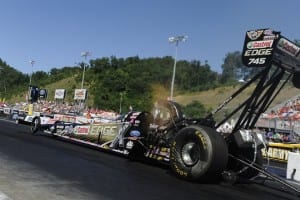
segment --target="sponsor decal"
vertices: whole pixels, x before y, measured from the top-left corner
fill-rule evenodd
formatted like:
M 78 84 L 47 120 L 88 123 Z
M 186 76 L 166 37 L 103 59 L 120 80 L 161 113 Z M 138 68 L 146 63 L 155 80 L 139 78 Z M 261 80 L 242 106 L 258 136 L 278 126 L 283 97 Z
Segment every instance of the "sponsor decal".
M 288 160 L 288 156 L 289 150 L 285 149 L 276 148 L 272 147 L 269 147 L 267 153 L 266 151 L 262 151 L 264 157 L 269 157 L 267 158 L 275 159 L 279 160 L 286 161 Z
M 248 38 L 252 40 L 255 40 L 261 36 L 264 30 L 258 30 L 254 31 L 248 31 L 247 34 Z
M 292 56 L 296 56 L 298 53 L 300 49 L 299 47 L 287 40 L 285 38 L 281 38 L 278 43 L 277 45 L 278 49 L 282 50 L 282 51 L 287 53 L 288 54 Z
M 270 49 L 250 49 L 245 51 L 244 56 L 248 57 L 249 56 L 260 56 L 267 55 L 271 55 L 272 53 L 273 48 L 268 48 Z
M 131 137 L 139 137 L 141 135 L 140 131 L 137 130 L 133 130 L 129 133 Z
M 263 40 L 274 40 L 278 38 L 278 36 L 274 35 L 271 36 L 267 35 L 269 36 L 265 36 L 264 35 Z
M 57 125 L 56 128 L 59 129 L 64 129 L 66 127 L 63 125 Z
M 264 35 L 273 36 L 274 36 L 273 30 L 269 29 L 265 29 L 267 30 L 264 30 Z
M 41 121 L 41 124 L 53 124 L 57 121 L 55 119 L 47 117 L 40 117 Z
M 251 41 L 247 43 L 247 48 L 250 49 L 255 49 L 268 48 L 272 47 L 273 43 L 273 40 L 264 40 L 260 41 Z
M 57 121 L 61 121 L 75 123 L 76 121 L 76 116 L 64 115 L 59 114 L 55 114 L 53 118 L 53 119 Z
M 197 131 L 194 133 L 198 136 L 202 143 L 201 145 L 203 146 L 203 149 L 207 149 L 208 143 L 207 145 L 207 141 L 205 137 L 201 132 L 202 131 Z
M 118 133 L 120 128 L 119 127 L 117 124 L 98 124 L 100 125 L 96 124 L 98 125 L 93 125 L 92 124 L 91 129 L 89 133 L 91 135 L 99 135 L 97 134 L 101 133 L 101 135 L 108 136 L 116 136 Z
M 245 57 L 251 57 L 253 58 L 248 58 L 247 64 L 248 66 L 255 65 L 262 65 L 266 64 L 267 60 L 267 58 L 265 57 L 256 57 L 259 56 L 271 56 L 273 48 L 270 48 L 266 49 L 250 49 L 245 51 L 244 56 Z
M 89 132 L 90 127 L 88 126 L 76 126 L 74 129 L 74 133 L 80 135 L 87 135 Z

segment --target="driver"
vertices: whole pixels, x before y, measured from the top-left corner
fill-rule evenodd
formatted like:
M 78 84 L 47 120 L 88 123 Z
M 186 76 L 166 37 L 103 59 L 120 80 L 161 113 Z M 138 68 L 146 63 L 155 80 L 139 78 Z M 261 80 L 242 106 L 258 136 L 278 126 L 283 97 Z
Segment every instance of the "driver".
M 154 123 L 158 125 L 164 125 L 168 122 L 169 122 L 171 117 L 170 112 L 166 107 L 164 107 L 157 102 L 155 102 L 154 106 L 151 112 L 153 116 L 154 120 Z

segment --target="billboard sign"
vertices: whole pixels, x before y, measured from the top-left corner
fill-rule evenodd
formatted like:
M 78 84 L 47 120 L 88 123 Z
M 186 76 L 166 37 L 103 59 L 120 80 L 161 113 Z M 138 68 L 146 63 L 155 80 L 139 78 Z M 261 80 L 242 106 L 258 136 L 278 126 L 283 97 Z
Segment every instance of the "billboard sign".
M 47 89 L 40 89 L 39 92 L 39 98 L 46 99 L 47 97 Z
M 55 97 L 53 98 L 58 99 L 64 99 L 65 95 L 65 89 L 56 89 L 55 92 Z
M 75 89 L 74 98 L 74 100 L 85 100 L 86 98 L 86 92 L 87 94 L 86 89 Z

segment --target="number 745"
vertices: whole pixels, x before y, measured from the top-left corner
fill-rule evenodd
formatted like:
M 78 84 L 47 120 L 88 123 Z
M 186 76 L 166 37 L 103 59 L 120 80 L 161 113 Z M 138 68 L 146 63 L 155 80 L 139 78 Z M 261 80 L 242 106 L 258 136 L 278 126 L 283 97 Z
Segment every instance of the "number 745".
M 249 65 L 254 64 L 259 64 L 262 65 L 260 64 L 265 64 L 266 58 L 250 58 L 248 63 Z

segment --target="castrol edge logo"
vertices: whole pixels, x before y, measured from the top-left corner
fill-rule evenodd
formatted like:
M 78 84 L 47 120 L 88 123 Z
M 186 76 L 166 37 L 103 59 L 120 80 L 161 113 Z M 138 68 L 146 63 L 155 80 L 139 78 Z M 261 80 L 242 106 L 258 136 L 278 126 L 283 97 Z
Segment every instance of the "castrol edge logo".
M 247 48 L 250 49 L 254 49 L 267 48 L 271 48 L 273 44 L 273 40 L 264 40 L 260 41 L 251 41 L 247 43 Z

